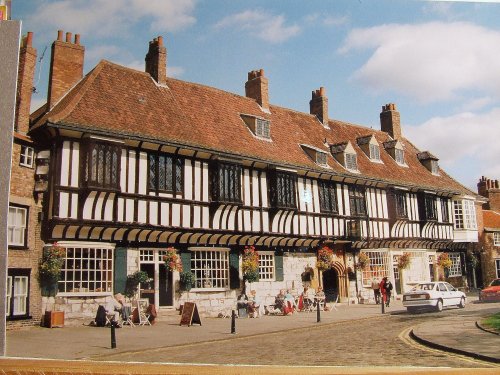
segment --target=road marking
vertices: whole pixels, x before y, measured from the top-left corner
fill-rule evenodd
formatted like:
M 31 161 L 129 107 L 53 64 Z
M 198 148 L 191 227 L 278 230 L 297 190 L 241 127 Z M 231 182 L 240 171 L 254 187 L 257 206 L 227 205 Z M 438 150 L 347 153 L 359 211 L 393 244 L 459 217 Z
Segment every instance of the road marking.
M 448 351 L 440 350 L 435 348 L 431 348 L 417 342 L 411 338 L 410 333 L 414 327 L 410 327 L 403 330 L 398 336 L 399 339 L 409 346 L 430 353 L 442 355 L 445 355 L 449 357 L 456 358 L 463 361 L 468 362 L 475 364 L 481 364 L 481 365 L 493 368 L 500 368 L 500 364 L 489 362 L 459 354 L 447 352 Z

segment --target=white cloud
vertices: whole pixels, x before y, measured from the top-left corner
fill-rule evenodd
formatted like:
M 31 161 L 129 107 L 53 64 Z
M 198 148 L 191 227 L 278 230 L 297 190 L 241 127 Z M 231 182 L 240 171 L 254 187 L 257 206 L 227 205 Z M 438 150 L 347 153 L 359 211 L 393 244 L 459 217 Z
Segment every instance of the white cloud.
M 214 26 L 217 28 L 236 28 L 246 32 L 270 43 L 278 43 L 283 42 L 296 35 L 300 32 L 300 27 L 296 25 L 286 26 L 285 23 L 285 19 L 283 15 L 272 15 L 260 10 L 247 10 L 242 12 L 225 17 Z
M 418 25 L 390 24 L 370 28 L 356 29 L 350 32 L 339 52 L 344 54 L 354 51 L 374 50 L 371 56 L 354 74 L 352 78 L 375 92 L 392 91 L 415 98 L 422 102 L 457 99 L 464 92 L 474 90 L 483 95 L 491 95 L 500 99 L 500 55 L 496 52 L 500 43 L 500 32 L 465 22 L 444 23 L 440 22 L 432 22 Z
M 326 26 L 342 26 L 348 24 L 350 21 L 350 17 L 345 15 L 343 16 L 338 16 L 326 15 L 317 13 L 313 13 L 306 16 L 305 21 L 310 24 L 320 24 Z
M 479 177 L 483 175 L 493 178 L 500 176 L 500 148 L 497 143 L 500 138 L 500 108 L 497 107 L 486 113 L 480 114 L 465 112 L 448 117 L 435 117 L 417 126 L 407 126 L 404 130 L 405 136 L 421 150 L 428 150 L 439 158 L 441 166 L 455 177 L 461 175 L 460 181 L 473 188 Z
M 191 25 L 197 21 L 192 14 L 196 0 L 61 0 L 55 1 L 40 3 L 29 19 L 31 24 L 43 30 L 53 30 L 59 28 L 66 30 L 75 30 L 83 34 L 90 35 L 94 34 L 99 36 L 112 34 L 119 35 L 127 35 L 136 23 L 149 24 L 150 31 L 159 32 L 174 31 Z

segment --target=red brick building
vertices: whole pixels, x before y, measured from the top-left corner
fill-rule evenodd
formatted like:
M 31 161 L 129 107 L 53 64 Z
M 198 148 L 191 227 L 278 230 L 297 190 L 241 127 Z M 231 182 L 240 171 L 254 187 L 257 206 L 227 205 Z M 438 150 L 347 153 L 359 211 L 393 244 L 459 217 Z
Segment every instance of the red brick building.
M 16 99 L 16 114 L 14 128 L 8 222 L 8 266 L 7 289 L 7 329 L 25 325 L 39 324 L 41 316 L 41 296 L 37 278 L 37 269 L 43 246 L 41 239 L 40 226 L 42 203 L 35 191 L 35 146 L 32 140 L 28 135 L 31 98 L 37 53 L 32 44 L 33 33 L 28 33 L 22 42 L 19 59 L 18 82 L 18 93 Z
M 484 285 L 488 285 L 493 278 L 500 278 L 500 189 L 498 180 L 492 180 L 483 176 L 478 183 L 478 193 L 489 200 L 483 204 L 483 224 L 479 234 L 481 253 L 481 266 Z

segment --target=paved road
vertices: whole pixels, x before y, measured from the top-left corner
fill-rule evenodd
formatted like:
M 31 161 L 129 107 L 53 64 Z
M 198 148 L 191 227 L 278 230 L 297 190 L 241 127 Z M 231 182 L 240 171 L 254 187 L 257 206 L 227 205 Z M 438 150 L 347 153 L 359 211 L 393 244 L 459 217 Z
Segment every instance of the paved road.
M 172 316 L 151 327 L 123 328 L 117 331 L 118 349 L 109 349 L 110 330 L 106 328 L 94 328 L 82 326 L 59 329 L 36 328 L 15 332 L 7 332 L 7 355 L 15 357 L 78 359 L 125 362 L 130 361 L 181 363 L 318 366 L 391 366 L 474 368 L 493 366 L 486 363 L 426 348 L 411 341 L 408 337 L 409 329 L 434 320 L 438 326 L 440 319 L 452 318 L 459 320 L 461 316 L 471 318 L 498 311 L 498 305 L 469 304 L 466 309 L 455 308 L 438 313 L 408 314 L 398 302 L 389 308 L 389 314 L 381 316 L 379 306 L 338 306 L 338 310 L 322 314 L 322 323 L 317 324 L 314 313 L 300 313 L 290 317 L 276 316 L 237 320 L 237 335 L 230 335 L 230 319 L 204 319 L 203 326 L 179 327 L 179 316 Z
M 454 308 L 440 313 L 408 314 L 402 310 L 398 313 L 390 316 L 373 316 L 372 318 L 353 321 L 334 322 L 324 325 L 274 333 L 260 334 L 254 337 L 242 337 L 213 342 L 204 342 L 151 350 L 140 350 L 134 352 L 103 356 L 109 360 L 131 360 L 150 362 L 201 363 L 226 364 L 246 364 L 306 366 L 401 366 L 471 368 L 489 367 L 493 365 L 464 357 L 429 349 L 411 342 L 408 336 L 410 328 L 433 319 L 439 325 L 439 320 L 451 316 L 458 317 L 484 314 L 484 306 L 470 305 L 466 310 Z

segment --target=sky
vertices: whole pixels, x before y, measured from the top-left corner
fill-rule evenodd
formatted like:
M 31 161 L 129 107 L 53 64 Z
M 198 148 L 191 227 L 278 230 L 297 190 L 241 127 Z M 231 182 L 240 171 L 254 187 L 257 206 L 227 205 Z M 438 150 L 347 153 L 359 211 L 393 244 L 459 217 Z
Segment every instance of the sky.
M 35 76 L 36 91 L 31 108 L 35 109 L 46 102 L 51 43 L 57 38 L 57 30 L 80 34 L 85 50 L 84 74 L 88 72 L 102 59 L 143 71 L 149 40 L 162 35 L 168 52 L 167 75 L 187 81 L 203 84 L 242 95 L 249 70 L 263 69 L 269 81 L 270 104 L 308 113 L 312 91 L 324 86 L 328 97 L 330 118 L 380 129 L 379 115 L 383 104 L 395 103 L 401 115 L 403 135 L 422 151 L 429 151 L 438 158 L 440 166 L 455 179 L 474 191 L 481 176 L 500 180 L 500 3 L 496 1 L 350 0 L 274 0 L 41 0 L 12 0 L 12 19 L 22 20 L 23 33 L 34 31 L 34 46 L 38 51 L 39 62 Z

